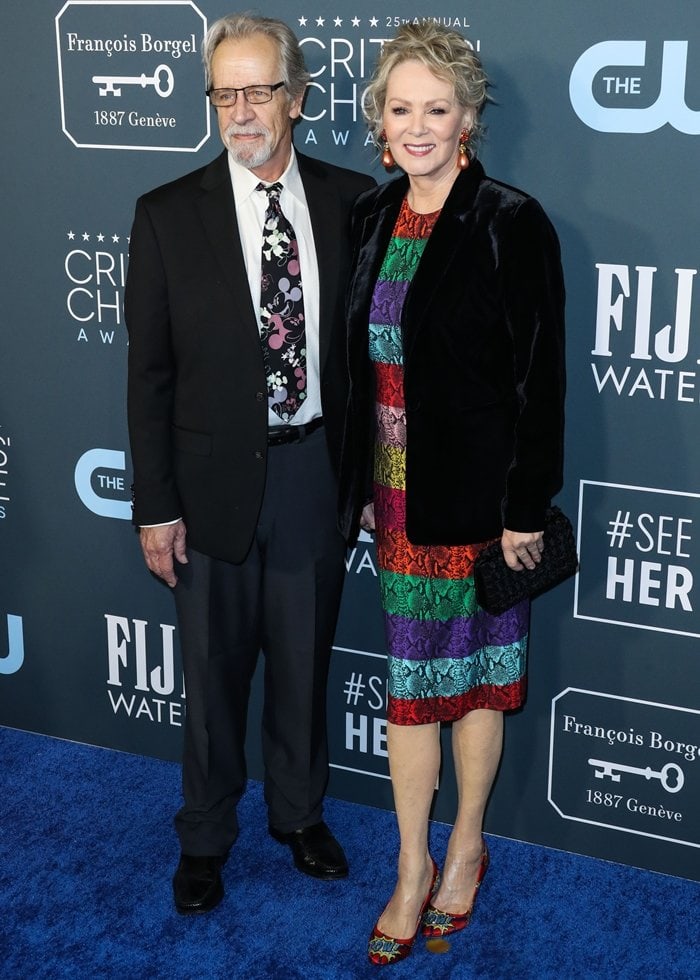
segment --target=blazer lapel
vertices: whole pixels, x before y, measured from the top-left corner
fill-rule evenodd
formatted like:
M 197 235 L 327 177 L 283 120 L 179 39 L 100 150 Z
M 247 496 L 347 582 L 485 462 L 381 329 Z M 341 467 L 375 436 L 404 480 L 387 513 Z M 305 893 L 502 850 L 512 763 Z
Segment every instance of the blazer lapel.
M 339 287 L 338 279 L 340 266 L 340 236 L 343 232 L 343 217 L 338 196 L 332 183 L 318 173 L 302 154 L 296 153 L 308 206 L 318 264 L 319 286 L 319 355 L 321 371 L 325 364 L 330 344 L 330 328 L 336 316 L 336 299 Z
M 235 205 L 227 160 L 226 150 L 205 169 L 201 183 L 201 194 L 197 204 L 206 235 L 212 250 L 213 257 L 237 301 L 239 311 L 244 311 L 243 302 L 250 313 L 252 326 L 257 330 L 254 308 L 247 277 L 236 217 Z
M 404 357 L 408 359 L 425 314 L 442 286 L 444 276 L 466 275 L 466 270 L 454 271 L 449 262 L 457 254 L 463 257 L 462 239 L 469 233 L 466 216 L 473 206 L 478 186 L 483 176 L 483 169 L 477 161 L 473 161 L 469 169 L 458 176 L 450 192 L 428 241 L 413 279 L 406 300 L 403 318 L 403 339 Z

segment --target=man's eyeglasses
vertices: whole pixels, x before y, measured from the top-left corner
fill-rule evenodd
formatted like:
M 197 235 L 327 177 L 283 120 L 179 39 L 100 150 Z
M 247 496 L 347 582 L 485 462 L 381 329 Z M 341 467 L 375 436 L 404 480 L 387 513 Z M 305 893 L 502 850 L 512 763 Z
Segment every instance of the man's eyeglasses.
M 222 88 L 218 89 L 210 88 L 206 92 L 212 106 L 225 108 L 236 105 L 238 93 L 242 92 L 246 101 L 250 104 L 263 104 L 271 101 L 274 92 L 286 83 L 281 81 L 272 85 L 252 85 L 241 88 Z

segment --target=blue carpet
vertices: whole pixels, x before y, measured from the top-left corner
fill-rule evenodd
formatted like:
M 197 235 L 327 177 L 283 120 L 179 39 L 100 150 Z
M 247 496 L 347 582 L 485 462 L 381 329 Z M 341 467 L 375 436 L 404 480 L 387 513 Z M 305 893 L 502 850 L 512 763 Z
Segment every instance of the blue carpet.
M 167 980 L 278 980 L 352 980 L 356 978 L 499 978 L 577 978 L 690 980 L 700 977 L 698 938 L 700 884 L 490 836 L 491 862 L 472 923 L 445 954 L 430 953 L 420 941 L 407 961 L 380 969 L 365 962 L 366 943 L 373 921 L 393 888 L 397 839 L 393 813 L 333 800 L 327 802 L 326 819 L 346 848 L 352 872 L 347 882 L 318 882 L 294 871 L 288 850 L 268 838 L 260 783 L 251 782 L 240 808 L 242 832 L 225 869 L 226 898 L 214 912 L 200 917 L 178 917 L 172 906 L 170 879 L 179 854 L 171 822 L 179 797 L 179 767 L 174 764 L 0 728 L 0 976 L 5 980 L 116 978 Z M 450 828 L 435 823 L 430 830 L 435 854 L 443 856 Z

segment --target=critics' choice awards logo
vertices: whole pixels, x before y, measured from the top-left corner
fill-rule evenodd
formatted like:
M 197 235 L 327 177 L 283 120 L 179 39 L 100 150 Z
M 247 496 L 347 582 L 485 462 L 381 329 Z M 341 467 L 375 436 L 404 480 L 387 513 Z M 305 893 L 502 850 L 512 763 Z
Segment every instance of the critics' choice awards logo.
M 12 445 L 11 435 L 0 426 L 0 520 L 4 520 L 8 515 L 11 500 L 9 486 L 10 476 Z
M 74 473 L 75 488 L 79 498 L 86 508 L 98 516 L 131 521 L 132 515 L 130 488 L 126 483 L 125 471 L 126 467 L 126 457 L 124 451 L 99 448 L 87 450 L 77 461 Z
M 136 722 L 181 727 L 185 711 L 185 692 L 182 671 L 176 664 L 174 641 L 175 629 L 173 625 L 161 624 L 157 627 L 149 626 L 148 621 L 105 613 L 107 636 L 107 659 L 108 663 L 107 694 L 114 716 L 130 719 Z
M 348 551 L 345 560 L 346 571 L 348 575 L 367 573 L 376 578 L 377 574 L 375 549 L 373 537 L 366 531 L 360 529 L 356 545 Z
M 138 0 L 68 0 L 55 18 L 62 124 L 64 134 L 76 147 L 128 150 L 197 151 L 210 136 L 210 117 L 204 87 L 199 47 L 208 23 L 195 3 L 184 0 L 173 2 Z
M 644 134 L 653 132 L 668 124 L 681 133 L 692 135 L 700 135 L 700 111 L 687 106 L 688 70 L 688 41 L 668 40 L 661 45 L 652 45 L 643 40 L 610 40 L 595 44 L 580 55 L 571 72 L 569 90 L 571 104 L 577 116 L 589 128 L 606 133 Z M 691 102 L 698 102 L 697 89 Z
M 700 400 L 700 385 L 696 368 L 700 360 L 700 347 L 692 331 L 693 291 L 698 270 L 694 268 L 659 269 L 655 266 L 600 263 L 596 265 L 598 271 L 597 302 L 594 345 L 591 354 L 598 359 L 590 363 L 597 394 L 661 401 L 674 401 L 680 404 L 698 404 Z M 656 312 L 656 323 L 652 316 L 652 302 L 656 298 Z
M 694 570 L 698 568 L 700 528 L 700 494 L 581 480 L 579 502 L 579 543 L 580 566 L 575 589 L 574 617 L 692 637 L 700 637 L 700 620 Z
M 393 36 L 400 23 L 432 21 L 462 32 L 470 27 L 466 17 L 455 16 L 406 17 L 388 13 L 372 16 L 349 15 L 344 9 L 334 15 L 312 16 L 305 10 L 289 21 L 298 36 L 311 77 L 300 120 L 296 128 L 295 142 L 301 149 L 315 147 L 345 147 L 372 143 L 361 120 L 360 98 L 363 87 L 373 70 L 382 45 Z M 480 42 L 470 37 L 477 50 Z
M 698 725 L 700 714 L 697 710 L 643 701 L 570 687 L 552 699 L 548 799 L 561 818 L 700 848 L 700 748 L 698 744 Z
M 128 258 L 129 236 L 101 231 L 76 231 L 70 228 L 66 233 L 66 244 L 63 266 L 65 289 L 65 307 L 70 323 L 74 326 L 76 341 L 81 344 L 93 342 L 109 347 L 114 345 L 115 338 L 126 343 L 123 304 Z

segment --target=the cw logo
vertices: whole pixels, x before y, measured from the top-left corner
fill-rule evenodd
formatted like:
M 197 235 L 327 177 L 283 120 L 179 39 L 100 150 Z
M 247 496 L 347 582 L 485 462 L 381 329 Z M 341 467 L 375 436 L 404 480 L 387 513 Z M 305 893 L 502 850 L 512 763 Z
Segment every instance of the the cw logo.
M 101 496 L 93 487 L 93 477 L 95 474 L 99 489 L 115 492 L 125 492 L 124 476 L 111 476 L 97 471 L 104 470 L 113 470 L 124 471 L 126 467 L 125 453 L 121 451 L 97 448 L 88 451 L 81 456 L 76 465 L 74 476 L 76 490 L 81 501 L 88 509 L 99 516 L 129 520 L 133 516 L 130 501 Z
M 572 107 L 584 124 L 600 132 L 641 134 L 653 132 L 668 123 L 680 132 L 690 135 L 700 135 L 700 110 L 689 110 L 685 100 L 688 41 L 665 41 L 663 45 L 662 70 L 658 97 L 653 104 L 642 108 L 601 106 L 593 92 L 593 84 L 598 72 L 606 68 L 635 67 L 645 66 L 646 41 L 618 41 L 612 40 L 595 44 L 580 56 L 571 72 L 569 90 Z M 607 85 L 606 92 L 640 95 L 640 78 L 623 76 L 617 71 L 610 71 L 610 77 L 602 79 Z
M 24 661 L 23 622 L 20 616 L 7 614 L 7 628 L 9 651 L 7 655 L 0 658 L 0 674 L 12 674 L 18 672 Z

